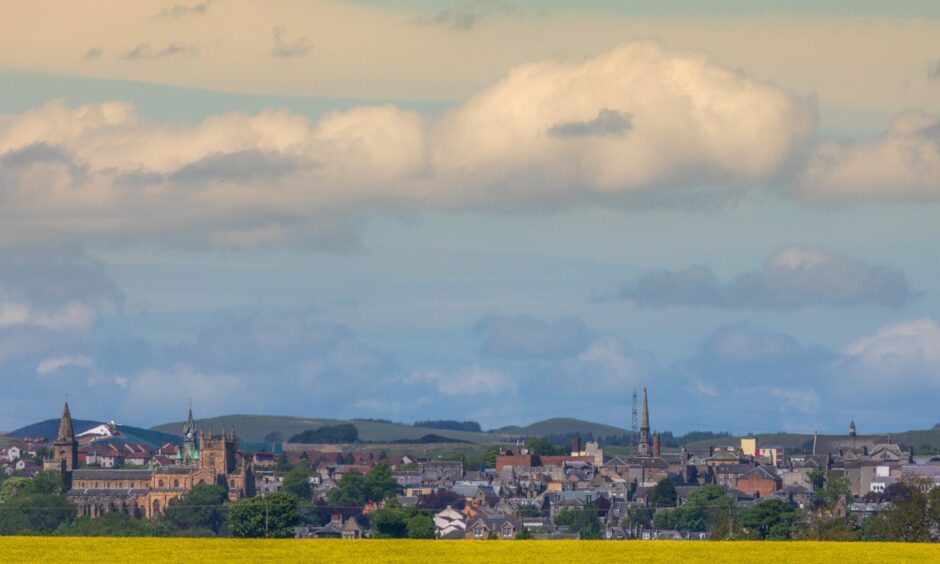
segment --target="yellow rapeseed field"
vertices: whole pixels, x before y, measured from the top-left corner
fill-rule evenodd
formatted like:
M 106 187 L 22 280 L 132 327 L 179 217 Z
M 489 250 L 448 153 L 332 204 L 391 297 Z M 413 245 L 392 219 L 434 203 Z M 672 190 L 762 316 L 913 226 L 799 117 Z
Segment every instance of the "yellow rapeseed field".
M 461 563 L 466 562 L 579 562 L 634 562 L 667 561 L 715 564 L 721 562 L 825 563 L 830 564 L 905 562 L 940 562 L 940 545 L 877 543 L 765 542 L 603 541 L 431 541 L 409 540 L 249 540 L 227 539 L 0 537 L 0 562 L 118 562 L 130 564 L 149 562 L 171 562 L 207 564 L 217 562 L 387 562 L 400 563 L 431 562 Z

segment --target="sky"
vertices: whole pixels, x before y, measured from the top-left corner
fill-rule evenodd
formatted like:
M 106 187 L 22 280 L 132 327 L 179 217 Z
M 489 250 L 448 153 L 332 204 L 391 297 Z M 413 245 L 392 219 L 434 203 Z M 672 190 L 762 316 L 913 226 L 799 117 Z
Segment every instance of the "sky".
M 474 419 L 487 428 L 572 416 L 630 428 L 632 392 L 648 388 L 654 430 L 753 432 L 844 432 L 853 418 L 861 433 L 926 428 L 940 420 L 940 260 L 940 10 L 936 2 L 700 2 L 464 0 L 457 1 L 185 0 L 58 2 L 9 0 L 0 14 L 0 431 L 56 416 L 66 395 L 75 417 L 145 426 L 182 419 L 191 397 L 197 417 L 244 413 L 392 419 Z

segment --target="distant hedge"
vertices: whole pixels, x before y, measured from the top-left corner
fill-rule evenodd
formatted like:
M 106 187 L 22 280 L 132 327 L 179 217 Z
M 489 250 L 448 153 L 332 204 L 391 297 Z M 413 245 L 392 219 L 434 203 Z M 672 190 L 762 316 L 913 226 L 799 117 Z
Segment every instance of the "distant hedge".
M 314 429 L 308 429 L 294 435 L 288 439 L 288 443 L 313 444 L 335 444 L 356 442 L 358 439 L 358 430 L 353 424 L 343 423 L 344 424 L 328 425 Z

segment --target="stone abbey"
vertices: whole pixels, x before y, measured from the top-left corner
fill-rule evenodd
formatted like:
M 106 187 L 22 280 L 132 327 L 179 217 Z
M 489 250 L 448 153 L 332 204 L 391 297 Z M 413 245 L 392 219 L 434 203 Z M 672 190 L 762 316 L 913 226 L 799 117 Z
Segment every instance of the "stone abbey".
M 250 459 L 237 456 L 234 428 L 216 435 L 212 432 L 196 428 L 191 407 L 183 429 L 184 443 L 177 453 L 174 464 L 138 469 L 96 469 L 78 467 L 78 442 L 75 437 L 68 402 L 64 407 L 57 438 L 52 447 L 52 459 L 44 463 L 44 469 L 60 471 L 69 497 L 76 505 L 80 516 L 96 517 L 110 511 L 119 511 L 134 517 L 157 517 L 171 500 L 181 497 L 198 484 L 215 484 L 226 487 L 230 501 L 255 496 L 255 480 Z

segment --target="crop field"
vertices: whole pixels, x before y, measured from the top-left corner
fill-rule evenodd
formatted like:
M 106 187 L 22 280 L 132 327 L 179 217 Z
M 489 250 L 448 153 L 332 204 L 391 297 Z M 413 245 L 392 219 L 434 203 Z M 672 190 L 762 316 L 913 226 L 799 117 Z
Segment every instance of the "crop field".
M 4 562 L 187 562 L 371 562 L 413 563 L 419 562 L 630 562 L 670 561 L 714 564 L 718 562 L 841 562 L 864 563 L 940 561 L 940 545 L 877 543 L 767 542 L 592 541 L 519 541 L 323 540 L 260 540 L 153 538 L 108 538 L 0 537 L 0 551 Z

